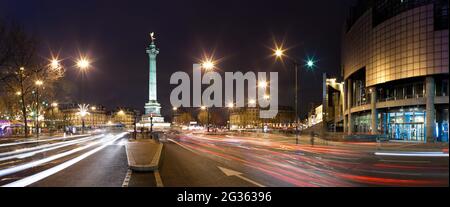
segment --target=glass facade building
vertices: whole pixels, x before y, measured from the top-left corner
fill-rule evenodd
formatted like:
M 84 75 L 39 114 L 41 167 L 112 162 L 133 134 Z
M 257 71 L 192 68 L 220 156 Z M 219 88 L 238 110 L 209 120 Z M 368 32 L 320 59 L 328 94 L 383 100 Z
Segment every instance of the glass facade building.
M 360 0 L 351 10 L 348 18 L 343 37 L 342 58 L 343 67 L 342 72 L 345 82 L 344 130 L 349 134 L 361 133 L 382 134 L 393 140 L 398 140 L 420 142 L 432 142 L 437 141 L 448 142 L 449 63 L 448 54 L 448 0 Z

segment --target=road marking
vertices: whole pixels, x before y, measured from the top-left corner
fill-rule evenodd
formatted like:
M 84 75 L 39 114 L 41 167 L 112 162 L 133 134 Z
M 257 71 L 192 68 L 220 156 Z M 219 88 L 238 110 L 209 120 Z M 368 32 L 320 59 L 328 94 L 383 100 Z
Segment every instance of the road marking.
M 122 187 L 128 187 L 132 172 L 132 170 L 128 169 L 128 170 L 125 177 L 123 182 Z
M 448 154 L 441 152 L 375 152 L 375 155 L 382 156 L 398 156 L 415 157 L 449 157 L 449 154 Z
M 164 187 L 159 171 L 160 170 L 155 170 L 154 173 L 155 178 L 157 187 Z
M 243 174 L 243 173 L 232 170 L 222 167 L 217 167 L 227 176 L 235 176 L 239 178 L 255 185 L 259 187 L 265 187 L 265 186 L 257 182 L 247 178 L 241 175 Z
M 128 133 L 125 132 L 115 136 L 108 140 L 100 146 L 81 155 L 75 158 L 65 162 L 61 164 L 38 173 L 5 185 L 1 187 L 24 187 L 32 184 L 50 176 L 59 172 L 73 165 L 95 153 L 101 150 L 106 147 L 111 143 L 121 138 Z M 75 150 L 68 151 L 49 158 L 51 158 L 50 160 L 46 159 L 39 160 L 39 162 L 35 162 L 30 165 L 19 166 L 18 165 L 19 169 L 14 169 L 13 173 L 15 172 L 30 168 L 38 165 L 44 163 L 54 160 L 58 158 L 66 156 L 87 148 L 92 146 L 87 144 L 87 146 L 74 149 Z M 94 143 L 97 144 L 99 143 Z

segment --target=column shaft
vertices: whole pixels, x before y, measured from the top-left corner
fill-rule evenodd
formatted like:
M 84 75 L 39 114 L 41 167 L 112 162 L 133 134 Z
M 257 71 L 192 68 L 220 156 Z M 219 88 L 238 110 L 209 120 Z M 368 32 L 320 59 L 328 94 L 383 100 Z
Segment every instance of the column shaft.
M 353 96 L 352 92 L 353 92 L 352 80 L 350 79 L 348 79 L 347 90 L 347 101 L 348 115 L 347 124 L 348 122 L 348 127 L 347 131 L 348 135 L 351 135 L 353 132 L 353 123 L 351 114 L 352 100 Z
M 376 87 L 374 87 L 370 89 L 371 93 L 371 133 L 374 134 L 378 134 L 377 121 L 377 115 L 376 102 L 377 100 Z
M 435 107 L 434 103 L 435 93 L 435 84 L 434 77 L 430 76 L 425 78 L 427 79 L 425 80 L 426 84 L 426 141 L 427 143 L 431 143 L 435 141 L 436 140 L 435 129 Z

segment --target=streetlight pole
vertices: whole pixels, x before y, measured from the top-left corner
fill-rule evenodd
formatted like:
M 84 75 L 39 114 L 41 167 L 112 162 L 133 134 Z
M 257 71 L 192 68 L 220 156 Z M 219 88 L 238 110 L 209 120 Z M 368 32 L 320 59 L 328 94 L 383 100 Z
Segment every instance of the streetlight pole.
M 210 132 L 210 116 L 209 107 L 206 107 L 207 115 L 207 132 Z
M 39 139 L 39 87 L 37 87 L 36 90 L 36 113 L 35 117 L 36 121 L 35 124 L 36 122 L 36 138 Z
M 150 119 L 150 133 L 154 132 L 153 131 L 153 114 L 151 114 Z
M 298 118 L 299 114 L 298 107 L 298 80 L 299 72 L 298 70 L 299 64 L 297 60 L 288 59 L 291 60 L 294 65 L 295 75 L 295 128 L 296 140 L 296 144 L 300 143 L 299 142 L 298 133 L 298 127 L 299 123 Z M 274 50 L 274 53 L 275 57 L 280 58 L 282 58 L 284 55 L 284 51 L 282 48 L 278 48 Z M 306 67 L 310 68 L 310 69 L 314 67 L 315 66 L 315 62 L 313 59 L 309 59 L 308 57 L 308 60 L 306 62 Z
M 229 103 L 228 106 L 228 116 L 229 114 L 228 119 L 228 130 L 231 131 L 231 113 L 234 106 L 234 105 L 233 103 Z
M 178 108 L 177 107 L 173 107 L 172 122 L 173 125 L 177 124 L 176 123 L 175 118 L 178 114 L 177 115 L 178 111 Z
M 83 72 L 87 70 L 89 68 L 90 64 L 89 60 L 88 59 L 84 57 L 80 57 L 80 58 L 77 62 L 77 67 Z M 84 102 L 84 75 L 82 72 L 81 77 L 81 90 L 82 102 Z M 84 116 L 82 116 L 82 134 L 84 134 L 85 128 L 85 123 Z
M 36 138 L 39 139 L 39 103 L 40 105 L 39 100 L 39 87 L 43 85 L 43 81 L 39 80 L 37 80 L 35 81 L 36 89 L 36 119 L 35 117 L 36 123 L 35 121 L 36 125 Z
M 215 67 L 215 63 L 211 60 L 205 60 L 201 65 L 203 66 L 201 67 L 207 71 L 213 70 Z M 209 134 L 210 130 L 210 120 L 209 107 L 207 107 L 205 106 L 207 113 L 207 131 Z
M 299 126 L 298 119 L 298 62 L 296 61 L 294 61 L 295 75 L 295 129 L 296 139 L 296 143 L 297 145 L 299 141 L 298 138 L 298 124 Z
M 134 133 L 133 135 L 134 139 L 137 139 L 137 123 L 138 115 L 139 111 L 138 110 L 134 110 Z

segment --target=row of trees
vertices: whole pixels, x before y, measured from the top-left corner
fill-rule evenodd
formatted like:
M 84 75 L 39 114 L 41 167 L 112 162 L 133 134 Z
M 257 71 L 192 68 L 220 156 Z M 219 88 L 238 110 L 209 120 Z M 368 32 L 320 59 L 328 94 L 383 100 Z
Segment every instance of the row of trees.
M 27 34 L 23 27 L 17 24 L 0 20 L 0 98 L 0 113 L 6 114 L 10 117 L 14 117 L 19 116 L 24 125 L 24 136 L 27 137 L 29 133 L 28 121 L 30 120 L 29 114 L 33 111 L 36 113 L 40 103 L 44 100 L 52 100 L 54 93 L 54 88 L 56 81 L 60 80 L 64 75 L 64 69 L 61 67 L 54 67 L 45 59 L 38 55 L 38 51 L 39 45 L 37 40 L 34 36 Z

